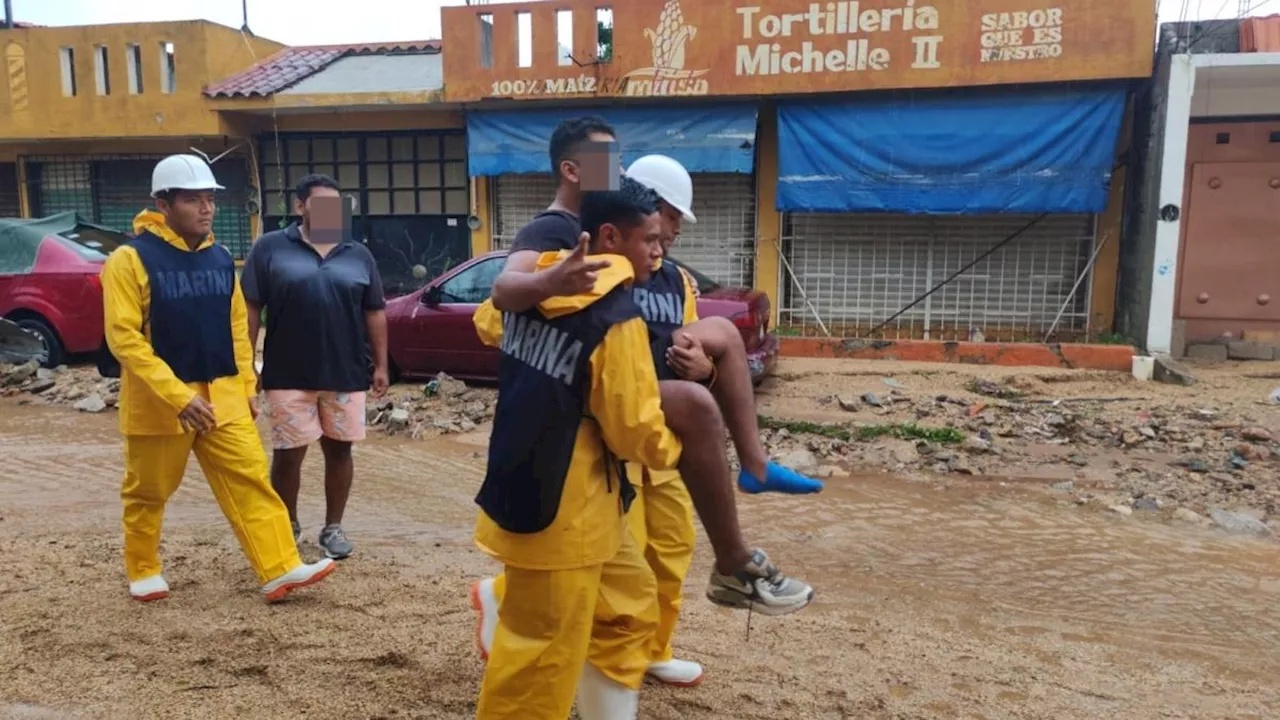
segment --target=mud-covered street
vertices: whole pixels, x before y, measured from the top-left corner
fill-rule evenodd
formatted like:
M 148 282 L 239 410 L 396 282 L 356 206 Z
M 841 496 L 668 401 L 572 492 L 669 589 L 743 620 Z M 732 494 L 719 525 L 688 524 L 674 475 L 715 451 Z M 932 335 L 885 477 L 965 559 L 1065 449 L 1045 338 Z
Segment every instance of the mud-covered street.
M 797 429 L 769 431 L 779 453 L 809 452 L 829 483 L 824 496 L 741 498 L 748 535 L 819 591 L 814 606 L 799 615 L 778 619 L 730 613 L 700 599 L 710 560 L 703 542 L 692 574 L 676 651 L 707 666 L 707 682 L 693 690 L 646 687 L 641 718 L 1260 718 L 1280 716 L 1280 543 L 1252 532 L 1212 526 L 1208 514 L 1221 506 L 1266 525 L 1272 461 L 1257 458 L 1229 471 L 1240 428 L 1193 431 L 1201 421 L 1181 413 L 1214 406 L 1217 424 L 1249 414 L 1262 430 L 1276 411 L 1252 401 L 1277 381 L 1247 380 L 1236 401 L 1201 388 L 1156 388 L 1173 399 L 1142 408 L 1156 423 L 1106 403 L 1119 442 L 1073 440 L 1056 445 L 1063 458 L 1036 458 L 1032 444 L 1001 437 L 1000 427 L 1039 428 L 1039 410 L 1016 405 L 972 411 L 981 393 L 940 387 L 955 384 L 945 368 L 897 366 L 888 386 L 884 366 L 786 362 L 781 376 L 761 391 L 761 413 Z M 265 606 L 194 462 L 168 513 L 164 550 L 173 597 L 144 607 L 127 598 L 120 558 L 118 487 L 122 462 L 114 415 L 35 405 L 28 393 L 0 400 L 0 527 L 8 565 L 0 580 L 0 717 L 243 717 L 470 718 L 481 672 L 465 588 L 495 567 L 469 541 L 486 427 L 438 434 L 424 412 L 455 413 L 439 393 L 431 399 L 396 402 L 411 415 L 395 435 L 377 434 L 357 450 L 358 476 L 346 525 L 359 550 L 330 581 L 277 607 Z M 921 427 L 946 427 L 918 409 L 955 406 L 964 441 L 940 435 L 906 440 L 855 429 L 914 421 Z M 303 494 L 304 554 L 315 558 L 322 497 L 318 457 L 308 463 Z M 1174 485 L 1210 474 L 1168 464 L 1199 452 L 1217 473 L 1256 488 L 1229 492 L 1208 479 L 1176 501 Z M 1080 379 L 1118 396 L 1136 389 L 1115 376 Z M 843 413 L 860 417 L 850 440 L 830 437 Z M 1123 434 L 1132 430 L 1153 447 L 1126 450 Z M 999 456 L 976 446 L 986 426 Z M 868 406 L 863 394 L 911 399 Z M 1125 484 L 1154 472 L 1147 492 Z M 1201 523 L 1172 514 L 1193 505 Z M 1047 470 L 1010 481 L 1022 467 Z M 1198 452 L 1185 446 L 1200 436 L 1210 436 Z M 1160 439 L 1175 426 L 1187 440 Z M 460 404 L 485 403 L 484 390 Z M 1155 426 L 1156 439 L 1133 428 Z M 950 391 L 964 402 L 938 401 Z M 400 387 L 400 399 L 422 390 Z M 898 475 L 872 474 L 891 465 Z

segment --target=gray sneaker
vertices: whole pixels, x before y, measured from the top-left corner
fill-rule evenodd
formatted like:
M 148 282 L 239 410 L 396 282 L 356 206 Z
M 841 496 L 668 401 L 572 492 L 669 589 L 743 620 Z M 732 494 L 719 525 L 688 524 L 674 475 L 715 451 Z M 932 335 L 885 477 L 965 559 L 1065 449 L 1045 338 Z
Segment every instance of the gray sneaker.
M 294 538 L 295 538 L 295 544 L 299 544 L 301 537 L 301 527 L 299 522 L 295 521 L 291 521 L 291 526 Z
M 327 557 L 333 559 L 344 559 L 351 555 L 355 548 L 354 544 L 348 540 L 341 526 L 336 524 L 325 526 L 319 536 L 319 543 L 324 550 Z
M 762 550 L 755 550 L 749 563 L 741 570 L 731 575 L 724 575 L 713 571 L 707 593 L 708 600 L 718 605 L 738 609 L 748 609 L 762 614 L 774 616 L 789 614 L 801 610 L 813 600 L 814 590 L 804 582 L 782 575 Z

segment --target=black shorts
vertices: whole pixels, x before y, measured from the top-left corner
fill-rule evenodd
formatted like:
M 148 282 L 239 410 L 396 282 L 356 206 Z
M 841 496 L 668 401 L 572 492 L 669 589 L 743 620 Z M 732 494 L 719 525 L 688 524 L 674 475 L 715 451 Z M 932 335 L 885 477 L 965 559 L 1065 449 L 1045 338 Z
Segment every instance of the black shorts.
M 657 376 L 659 381 L 680 379 L 673 369 L 669 365 L 666 358 L 667 351 L 672 345 L 673 339 L 671 334 L 657 336 L 651 335 L 650 339 L 651 353 Z

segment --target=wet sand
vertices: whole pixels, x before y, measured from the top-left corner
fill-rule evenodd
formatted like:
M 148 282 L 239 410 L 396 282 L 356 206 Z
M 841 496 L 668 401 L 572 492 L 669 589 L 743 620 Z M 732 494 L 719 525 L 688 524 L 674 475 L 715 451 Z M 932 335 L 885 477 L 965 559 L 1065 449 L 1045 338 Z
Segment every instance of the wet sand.
M 752 617 L 713 607 L 701 597 L 711 558 L 701 542 L 676 643 L 677 653 L 707 666 L 705 685 L 689 691 L 647 686 L 642 697 L 642 718 L 1269 718 L 1280 712 L 1280 542 L 1217 535 L 1212 530 L 1082 512 L 1064 500 L 1034 489 L 977 482 L 938 486 L 859 474 L 833 482 L 821 498 L 741 498 L 749 539 L 768 549 L 785 570 L 813 583 L 818 598 L 807 612 L 784 618 Z M 359 551 L 330 580 L 280 606 L 266 607 L 194 461 L 167 514 L 164 556 L 173 596 L 145 607 L 128 600 L 120 557 L 119 509 L 120 446 L 112 417 L 0 403 L 0 532 L 7 562 L 0 586 L 0 717 L 471 718 L 482 666 L 474 648 L 474 618 L 466 600 L 467 583 L 497 569 L 471 545 L 472 497 L 484 469 L 479 447 L 446 440 L 375 438 L 357 450 L 357 477 L 346 526 Z M 318 557 L 314 538 L 322 519 L 321 459 L 316 452 L 306 465 L 303 493 L 304 555 Z

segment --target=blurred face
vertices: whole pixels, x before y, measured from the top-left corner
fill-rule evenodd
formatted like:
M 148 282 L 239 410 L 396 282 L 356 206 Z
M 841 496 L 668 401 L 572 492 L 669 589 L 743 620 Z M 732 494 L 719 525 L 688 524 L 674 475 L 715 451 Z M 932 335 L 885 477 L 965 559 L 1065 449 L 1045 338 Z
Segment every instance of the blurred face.
M 184 190 L 175 192 L 171 202 L 157 198 L 156 207 L 165 216 L 167 225 L 183 238 L 192 238 L 208 236 L 212 231 L 212 224 L 217 209 L 213 191 L 191 191 Z
M 662 221 L 659 213 L 655 212 L 647 216 L 633 227 L 622 229 L 611 224 L 601 225 L 598 246 L 601 252 L 622 255 L 629 260 L 633 268 L 637 282 L 646 282 L 651 275 L 653 266 L 662 256 Z
M 671 248 L 682 232 L 683 214 L 665 202 L 660 202 L 660 208 L 659 213 L 662 226 L 662 234 L 661 243 L 663 256 L 669 254 Z
M 344 200 L 335 189 L 322 187 L 313 189 L 306 202 L 301 209 L 310 242 L 321 245 L 329 245 L 341 243 L 349 234 L 347 225 L 349 220 L 344 210 Z
M 609 189 L 601 180 L 610 170 L 604 165 L 613 163 L 609 149 L 612 144 L 614 151 L 611 155 L 616 155 L 616 138 L 607 133 L 593 132 L 588 135 L 587 141 L 579 145 L 573 155 L 561 162 L 560 169 L 562 181 L 568 182 L 572 187 L 582 190 L 604 190 Z M 582 188 L 584 182 L 593 187 Z

